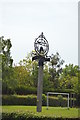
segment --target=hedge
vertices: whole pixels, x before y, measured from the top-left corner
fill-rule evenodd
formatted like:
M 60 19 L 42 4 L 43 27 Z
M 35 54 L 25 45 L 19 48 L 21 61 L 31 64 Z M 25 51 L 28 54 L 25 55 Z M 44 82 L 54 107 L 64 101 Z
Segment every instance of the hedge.
M 29 86 L 20 85 L 18 86 L 15 88 L 14 88 L 7 86 L 2 86 L 2 94 L 10 95 L 13 94 L 23 95 L 32 94 L 37 94 L 37 88 L 35 87 L 29 87 L 31 86 L 27 87 Z M 45 94 L 50 91 L 51 92 L 63 92 L 70 93 L 74 93 L 76 92 L 72 89 L 60 89 L 48 88 L 44 88 L 43 86 L 43 93 Z
M 28 105 L 32 106 L 35 106 L 37 102 L 37 96 L 35 95 L 29 95 L 25 96 L 17 95 L 3 95 L 2 98 L 2 104 L 5 105 L 25 105 L 30 106 Z M 49 106 L 55 106 L 53 107 L 57 106 L 61 106 L 60 105 L 64 107 L 67 106 L 67 99 L 65 98 L 61 101 L 63 102 L 59 101 L 58 97 L 53 97 L 49 96 Z M 45 106 L 47 105 L 47 100 L 46 95 L 43 94 L 42 97 L 42 105 Z
M 16 112 L 12 113 L 2 113 L 2 120 L 80 120 L 79 118 L 59 118 L 53 117 L 55 118 L 48 116 L 43 116 L 45 115 L 41 116 L 33 113 L 27 112 L 29 113 L 19 113 L 21 112 L 15 113 Z
M 37 88 L 33 87 L 21 86 L 22 85 L 18 86 L 17 86 L 14 91 L 15 91 L 16 94 L 21 95 L 33 94 L 37 94 Z
M 72 89 L 58 89 L 50 88 L 46 89 L 48 88 L 43 88 L 43 93 L 46 93 L 50 91 L 51 92 L 56 92 L 60 93 L 58 92 L 63 93 L 70 93 L 68 94 L 73 93 L 74 93 L 76 92 Z
M 2 105 L 36 105 L 36 101 L 37 97 L 33 95 L 22 96 L 20 95 L 3 95 L 2 98 Z

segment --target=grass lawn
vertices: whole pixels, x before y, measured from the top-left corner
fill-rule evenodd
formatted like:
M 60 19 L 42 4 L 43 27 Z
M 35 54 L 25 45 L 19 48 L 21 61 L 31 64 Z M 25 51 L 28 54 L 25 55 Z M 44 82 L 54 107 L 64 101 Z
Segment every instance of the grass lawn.
M 55 107 L 49 107 L 48 111 L 46 108 L 47 107 L 42 107 L 42 112 L 41 113 L 37 113 L 36 110 L 36 106 L 2 106 L 2 111 L 5 112 L 9 112 L 7 113 L 12 112 L 18 112 L 27 113 L 25 112 L 29 113 L 30 112 L 39 116 L 44 116 L 42 115 L 46 116 L 57 117 L 70 118 L 78 118 L 78 109 L 76 108 L 69 108 L 69 111 L 67 108 Z

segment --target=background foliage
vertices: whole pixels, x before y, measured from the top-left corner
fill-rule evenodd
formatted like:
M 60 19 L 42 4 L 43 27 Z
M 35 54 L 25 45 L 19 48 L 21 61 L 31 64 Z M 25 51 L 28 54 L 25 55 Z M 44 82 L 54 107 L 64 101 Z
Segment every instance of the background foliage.
M 32 94 L 36 94 L 37 92 L 37 87 L 38 69 L 38 63 L 37 61 L 33 61 L 32 63 L 32 52 L 27 55 L 25 59 L 19 61 L 18 65 L 13 65 L 13 61 L 10 50 L 12 46 L 10 38 L 5 40 L 3 36 L 1 37 L 0 38 L 0 43 L 2 47 L 1 52 L 0 50 L 0 55 L 2 58 L 2 90 L 3 94 L 8 94 L 6 95 L 14 94 L 23 95 Z M 80 73 L 79 66 L 77 65 L 70 64 L 65 66 L 63 69 L 62 65 L 64 64 L 64 60 L 60 57 L 59 53 L 56 53 L 51 55 L 51 59 L 49 63 L 44 62 L 44 68 L 43 73 L 44 71 L 43 82 L 43 93 L 45 94 L 49 91 L 65 92 L 74 93 L 78 95 L 76 96 L 80 96 L 79 94 L 80 94 L 79 82 L 78 80 Z

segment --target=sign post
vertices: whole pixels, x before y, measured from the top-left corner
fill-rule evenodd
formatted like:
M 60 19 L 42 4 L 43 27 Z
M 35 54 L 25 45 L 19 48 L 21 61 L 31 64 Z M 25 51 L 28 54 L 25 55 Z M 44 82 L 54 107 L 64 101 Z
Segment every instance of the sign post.
M 37 93 L 37 112 L 41 112 L 42 110 L 42 99 L 43 85 L 43 66 L 45 61 L 50 61 L 50 59 L 51 58 L 47 57 L 47 54 L 49 50 L 49 46 L 48 42 L 43 34 L 43 31 L 40 36 L 37 38 L 36 39 L 34 43 L 34 46 L 36 53 L 32 58 L 32 62 L 33 60 L 37 60 L 38 58 L 38 63 L 39 67 L 38 72 L 38 78 Z
M 37 93 L 37 112 L 41 112 L 42 110 L 42 97 L 43 85 L 43 66 L 39 66 L 38 75 L 38 80 Z

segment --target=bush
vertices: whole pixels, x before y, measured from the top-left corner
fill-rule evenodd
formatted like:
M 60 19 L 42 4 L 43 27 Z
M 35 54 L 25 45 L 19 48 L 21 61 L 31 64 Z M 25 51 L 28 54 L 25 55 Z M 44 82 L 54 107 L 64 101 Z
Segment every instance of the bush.
M 2 85 L 2 94 L 9 94 L 10 95 L 15 93 L 14 89 L 13 88 L 6 85 Z
M 21 95 L 23 96 L 19 95 L 3 95 L 2 98 L 2 104 L 5 105 L 26 105 L 35 106 L 37 103 L 37 96 L 33 95 L 29 95 L 25 96 Z M 57 106 L 61 106 L 60 105 L 58 98 L 49 96 L 49 106 L 55 106 L 53 107 Z M 47 98 L 45 94 L 43 94 L 42 97 L 42 105 L 45 106 L 47 105 Z M 62 106 L 67 106 L 67 99 L 64 99 L 61 105 Z
M 60 106 L 62 106 L 63 100 L 63 96 L 62 95 L 58 95 L 59 105 Z
M 22 85 L 19 85 L 16 87 L 15 88 L 7 86 L 7 84 L 3 84 L 2 89 L 2 93 L 5 94 L 9 95 L 13 94 L 17 93 L 15 94 L 22 95 L 35 94 L 37 94 L 37 88 L 35 87 L 26 86 Z M 43 87 L 43 93 L 46 94 L 48 94 L 46 93 L 50 91 L 51 92 L 62 92 L 65 93 L 63 92 L 70 93 L 74 93 L 76 92 L 72 90 L 74 89 L 64 89 L 66 90 L 62 89 L 58 89 L 50 88 Z
M 42 94 L 42 105 L 45 106 L 46 106 L 47 100 L 47 98 L 45 94 Z
M 2 120 L 79 120 L 79 118 L 56 118 L 55 116 L 55 118 L 48 116 L 43 116 L 45 115 L 41 116 L 39 114 L 37 115 L 38 114 L 27 112 L 29 113 L 19 113 L 21 112 L 17 113 L 13 112 L 15 113 L 2 113 Z
M 37 92 L 37 88 L 32 87 L 28 87 L 21 85 L 23 86 L 20 86 L 16 87 L 15 92 L 16 94 L 21 95 L 34 94 L 38 93 Z
M 12 87 L 8 87 L 7 85 L 3 85 L 2 88 L 2 94 L 7 94 L 8 95 L 15 94 L 15 93 L 19 95 L 23 95 L 32 94 L 37 94 L 37 88 L 33 87 L 23 86 L 24 85 L 17 86 L 17 87 L 13 89 Z
M 33 95 L 22 96 L 18 95 L 3 95 L 2 98 L 2 104 L 5 105 L 34 105 L 32 106 L 36 105 L 36 103 L 37 97 Z

